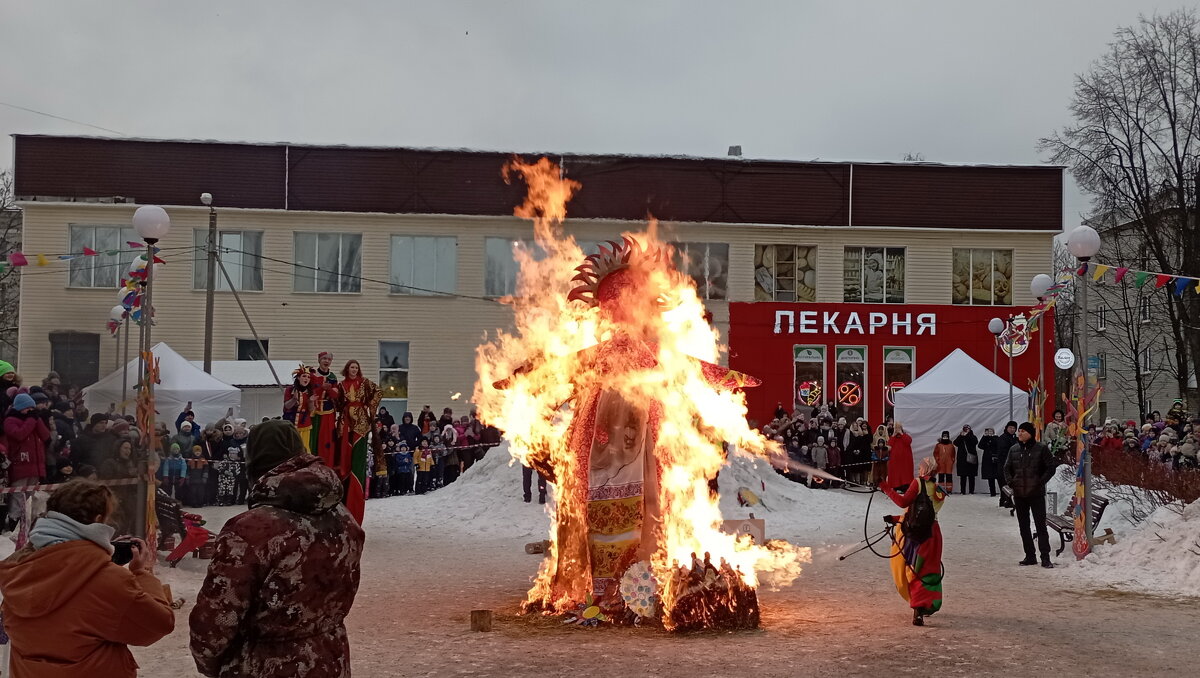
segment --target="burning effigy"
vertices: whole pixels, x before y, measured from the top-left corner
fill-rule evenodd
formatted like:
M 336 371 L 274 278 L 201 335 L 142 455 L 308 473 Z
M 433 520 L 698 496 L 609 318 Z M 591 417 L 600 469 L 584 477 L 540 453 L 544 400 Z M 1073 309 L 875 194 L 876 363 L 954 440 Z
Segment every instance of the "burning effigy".
M 484 418 L 504 431 L 515 459 L 537 470 L 555 485 L 549 548 L 523 609 L 563 615 L 580 623 L 655 623 L 675 632 L 708 628 L 755 628 L 759 622 L 757 590 L 761 584 L 790 585 L 810 551 L 784 542 L 757 543 L 722 532 L 718 495 L 709 485 L 725 461 L 727 443 L 739 453 L 769 456 L 779 451 L 747 424 L 743 388 L 757 386 L 759 380 L 718 365 L 721 347 L 691 280 L 676 269 L 669 244 L 660 241 L 653 221 L 643 232 L 628 232 L 588 256 L 563 228 L 567 202 L 580 187 L 544 158 L 536 163 L 511 162 L 504 175 L 520 174 L 528 187 L 526 202 L 515 213 L 534 222 L 535 243 L 514 247 L 520 267 L 516 296 L 506 300 L 514 309 L 515 325 L 476 351 L 480 379 L 474 398 Z

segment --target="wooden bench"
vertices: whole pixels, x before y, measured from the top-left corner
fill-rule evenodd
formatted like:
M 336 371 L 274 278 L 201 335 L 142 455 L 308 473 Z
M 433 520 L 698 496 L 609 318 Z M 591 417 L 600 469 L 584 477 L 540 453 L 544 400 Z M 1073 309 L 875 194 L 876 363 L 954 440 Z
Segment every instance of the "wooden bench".
M 1057 532 L 1060 538 L 1060 546 L 1055 555 L 1059 555 L 1065 550 L 1067 542 L 1072 542 L 1075 537 L 1075 522 L 1072 514 L 1077 501 L 1075 497 L 1069 502 L 1064 514 L 1048 514 L 1046 519 L 1047 527 Z M 1107 498 L 1093 494 L 1090 499 L 1091 507 L 1091 515 L 1094 535 L 1095 527 L 1099 524 L 1105 509 L 1110 502 Z M 1108 530 L 1107 534 L 1102 539 L 1106 541 L 1112 541 L 1112 531 Z

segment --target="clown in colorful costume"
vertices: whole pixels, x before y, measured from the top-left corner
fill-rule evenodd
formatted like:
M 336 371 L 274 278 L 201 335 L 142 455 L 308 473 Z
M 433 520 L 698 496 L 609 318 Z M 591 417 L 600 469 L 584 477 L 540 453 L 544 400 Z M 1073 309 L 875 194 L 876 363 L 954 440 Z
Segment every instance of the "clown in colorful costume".
M 377 412 L 382 395 L 376 384 L 362 375 L 361 367 L 357 360 L 349 360 L 343 368 L 339 402 L 340 416 L 339 428 L 340 448 L 333 467 L 342 479 L 346 489 L 344 501 L 348 509 L 357 521 L 362 524 L 365 506 L 369 452 L 368 444 L 375 413 Z
M 293 372 L 294 383 L 285 389 L 284 398 L 283 418 L 293 423 L 299 432 L 305 448 L 310 454 L 313 453 L 311 435 L 313 414 L 316 402 L 312 385 L 312 368 L 302 365 Z
M 528 463 L 556 485 L 561 497 L 572 496 L 585 510 L 555 512 L 556 552 L 547 592 L 532 604 L 552 607 L 567 599 L 577 604 L 593 598 L 604 613 L 619 613 L 623 606 L 619 588 L 622 576 L 635 563 L 650 561 L 661 548 L 662 476 L 676 455 L 687 451 L 666 449 L 659 444 L 659 429 L 664 410 L 660 402 L 643 398 L 619 385 L 637 377 L 653 380 L 661 372 L 657 323 L 647 323 L 644 314 L 666 310 L 654 279 L 674 274 L 666 248 L 647 248 L 628 238 L 587 258 L 575 279 L 582 284 L 567 297 L 597 307 L 606 326 L 613 328 L 608 339 L 575 354 L 568 372 L 553 375 L 572 382 L 572 419 L 566 438 L 568 466 L 553 466 L 549 449 L 530 454 Z M 700 363 L 705 381 L 727 389 L 758 385 L 758 380 L 712 363 L 686 358 Z M 503 389 L 521 375 L 541 369 L 536 357 L 507 379 L 494 384 Z
M 938 612 L 942 603 L 942 535 L 938 521 L 933 522 L 931 536 L 921 542 L 904 535 L 898 516 L 895 521 L 891 563 L 892 574 L 897 590 L 914 611 L 914 624 L 923 625 L 923 617 Z M 900 507 L 907 509 L 917 498 L 923 488 L 932 501 L 935 513 L 940 512 L 947 495 L 936 482 L 936 464 L 931 457 L 922 461 L 919 477 L 913 480 L 905 493 L 901 495 L 885 483 L 879 488 Z
M 320 456 L 329 467 L 335 468 L 337 416 L 338 380 L 336 375 L 330 368 L 333 357 L 332 353 L 325 351 L 318 355 L 318 367 L 312 375 L 311 380 L 314 402 L 311 418 L 312 423 L 309 439 L 308 450 L 313 454 Z

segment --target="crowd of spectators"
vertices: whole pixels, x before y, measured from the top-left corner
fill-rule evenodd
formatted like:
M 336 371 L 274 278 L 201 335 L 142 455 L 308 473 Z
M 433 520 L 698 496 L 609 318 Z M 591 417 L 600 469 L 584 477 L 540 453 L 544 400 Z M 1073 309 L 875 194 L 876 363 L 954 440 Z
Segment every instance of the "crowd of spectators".
M 1189 416 L 1182 403 L 1177 403 L 1164 416 L 1157 411 L 1145 415 L 1140 425 L 1132 420 L 1121 422 L 1110 418 L 1101 426 L 1091 426 L 1093 444 L 1106 451 L 1118 451 L 1178 470 L 1200 468 L 1195 432 L 1200 428 L 1200 416 Z M 1047 438 L 1051 432 L 1047 428 Z
M 369 489 L 369 498 L 426 493 L 453 483 L 461 475 L 501 441 L 500 432 L 493 426 L 483 424 L 475 410 L 456 418 L 451 407 L 445 407 L 439 417 L 428 404 L 414 418 L 411 412 L 405 412 L 398 424 L 385 407 L 381 407 L 377 416 L 372 444 L 372 477 Z

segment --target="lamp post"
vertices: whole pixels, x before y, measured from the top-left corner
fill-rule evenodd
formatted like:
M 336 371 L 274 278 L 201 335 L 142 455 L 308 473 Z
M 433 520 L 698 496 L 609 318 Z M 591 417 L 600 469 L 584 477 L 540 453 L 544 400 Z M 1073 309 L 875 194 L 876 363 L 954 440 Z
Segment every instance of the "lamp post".
M 153 321 L 152 288 L 156 243 L 170 231 L 170 220 L 165 210 L 159 206 L 147 205 L 138 208 L 132 218 L 133 227 L 146 244 L 145 289 L 141 306 L 143 337 L 143 344 L 138 351 L 148 358 L 141 374 L 143 392 L 147 401 L 147 417 L 145 434 L 148 438 L 148 451 L 153 452 L 157 438 L 155 434 L 155 412 L 153 400 L 153 379 L 148 378 L 153 369 L 152 342 L 151 338 Z M 142 480 L 138 485 L 138 501 L 137 530 L 144 537 L 152 537 L 144 533 L 147 522 L 147 506 L 149 495 L 149 473 L 147 464 L 143 464 L 140 469 Z
M 1045 379 L 1044 345 L 1046 340 L 1044 336 L 1038 340 L 1038 348 L 1039 384 L 1042 391 L 1040 401 L 1035 404 L 1035 412 L 1039 414 L 1040 423 L 1044 427 L 1046 423 L 1044 410 L 1048 389 Z M 1053 279 L 1047 274 L 1038 274 L 1031 279 L 1030 286 L 1031 295 L 1037 299 L 1039 303 L 1043 303 L 1047 292 L 1053 283 Z M 1041 430 L 1037 438 L 1041 440 Z
M 209 208 L 209 226 L 206 243 L 207 257 L 207 272 L 203 368 L 205 372 L 211 374 L 212 370 L 212 351 L 215 292 L 216 263 L 218 235 L 217 224 L 217 214 L 215 209 L 212 205 L 213 197 L 211 193 L 201 193 L 200 199 L 201 203 Z
M 1070 233 L 1067 239 L 1067 247 L 1070 253 L 1078 259 L 1082 266 L 1086 266 L 1089 260 L 1098 253 L 1101 244 L 1099 234 L 1091 227 L 1082 223 Z M 1087 432 L 1087 424 L 1086 419 L 1079 433 L 1084 452 L 1084 517 L 1086 542 L 1090 550 L 1094 533 L 1091 508 L 1092 459 Z M 1088 321 L 1090 314 L 1088 303 L 1088 275 L 1080 276 L 1080 304 L 1083 309 L 1084 322 L 1080 335 L 1080 350 L 1083 368 L 1085 396 L 1091 382 L 1088 348 Z
M 995 317 L 989 321 L 988 326 L 989 331 L 995 336 L 994 357 L 994 361 L 993 371 L 996 372 L 997 368 L 997 357 L 1000 340 L 1000 336 L 1008 331 L 1011 318 L 1007 320 Z M 1010 388 L 1009 391 L 1009 404 L 1010 414 L 1009 421 L 1013 420 L 1014 414 L 1014 397 L 1013 388 L 1011 332 L 1007 332 L 1009 345 L 1007 351 L 1009 362 L 1009 372 L 1008 379 Z

